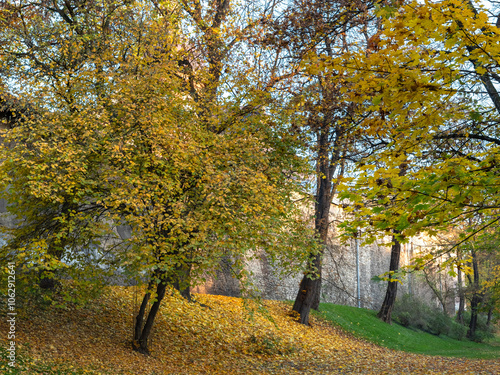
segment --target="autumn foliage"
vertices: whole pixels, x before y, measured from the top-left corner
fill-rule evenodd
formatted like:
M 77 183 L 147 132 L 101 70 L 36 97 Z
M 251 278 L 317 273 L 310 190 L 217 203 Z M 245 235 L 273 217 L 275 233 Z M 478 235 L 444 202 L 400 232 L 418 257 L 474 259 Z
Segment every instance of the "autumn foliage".
M 106 283 L 125 280 L 139 283 L 133 304 L 124 289 L 110 289 L 100 302 L 85 309 L 71 309 L 88 333 L 76 338 L 50 326 L 50 316 L 28 317 L 21 330 L 32 343 L 31 354 L 88 365 L 93 357 L 98 368 L 115 367 L 134 374 L 139 367 L 160 371 L 224 372 L 295 371 L 422 371 L 419 357 L 404 357 L 350 339 L 318 321 L 311 328 L 295 325 L 294 318 L 307 325 L 310 309 L 319 307 L 322 252 L 329 242 L 330 208 L 338 191 L 350 218 L 341 225 L 345 239 L 363 231 L 366 241 L 390 237 L 394 248 L 388 280 L 399 268 L 400 244 L 423 232 L 431 235 L 463 225 L 460 241 L 443 251 L 451 255 L 450 267 L 477 276 L 453 250 L 482 233 L 499 230 L 500 112 L 500 31 L 486 11 L 473 1 L 296 1 L 288 10 L 272 3 L 211 0 L 98 2 L 7 0 L 0 4 L 0 111 L 2 127 L 0 153 L 0 190 L 16 225 L 2 229 L 6 243 L 0 250 L 0 261 L 15 263 L 19 281 L 55 287 L 62 280 L 71 280 L 75 289 L 56 304 L 88 303 Z M 198 303 L 190 303 L 190 287 L 200 283 L 226 259 L 246 296 L 255 297 L 245 262 L 263 254 L 279 270 L 296 273 L 305 271 L 294 308 L 301 316 L 287 317 L 283 304 L 266 302 L 273 320 L 245 320 L 241 300 L 196 296 Z M 469 365 L 438 360 L 424 373 L 450 368 L 469 371 Z M 498 266 L 487 283 L 498 301 Z M 131 363 L 130 347 L 154 357 Z M 414 259 L 414 270 L 427 266 L 433 254 Z M 72 332 L 70 316 L 61 310 L 55 312 L 68 326 L 65 332 Z M 389 322 L 397 286 L 394 282 L 386 315 Z M 315 206 L 314 224 L 303 213 L 306 206 Z M 84 350 L 65 350 L 87 339 Z M 118 228 L 127 228 L 128 236 L 119 235 Z M 46 335 L 41 327 L 49 327 L 54 336 Z M 470 302 L 474 312 L 481 301 Z M 106 319 L 95 319 L 104 310 Z M 313 188 L 305 181 L 312 176 Z

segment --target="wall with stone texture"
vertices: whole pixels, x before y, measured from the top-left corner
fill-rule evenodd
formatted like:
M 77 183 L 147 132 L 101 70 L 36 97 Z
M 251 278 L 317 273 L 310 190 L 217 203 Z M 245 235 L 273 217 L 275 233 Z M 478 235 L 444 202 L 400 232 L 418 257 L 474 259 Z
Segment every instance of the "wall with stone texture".
M 339 234 L 336 227 L 332 225 L 329 244 L 325 252 L 323 261 L 321 302 L 330 302 L 338 304 L 357 306 L 357 291 L 356 248 L 354 240 L 342 245 L 338 239 Z M 390 254 L 391 248 L 378 243 L 359 246 L 360 303 L 363 308 L 378 309 L 381 305 L 385 296 L 387 282 L 372 281 L 373 276 L 380 275 L 389 270 Z M 280 278 L 275 270 L 269 263 L 264 254 L 259 257 L 247 263 L 247 269 L 253 273 L 252 280 L 264 299 L 295 300 L 302 274 L 291 275 Z M 193 292 L 234 296 L 240 296 L 238 283 L 230 274 L 230 259 L 225 259 L 220 271 L 217 272 L 217 278 L 208 278 L 207 282 L 203 285 L 193 288 Z M 411 292 L 429 303 L 438 305 L 437 299 L 420 274 L 409 274 L 402 283 L 398 285 L 398 296 Z M 417 238 L 402 246 L 400 265 L 408 265 L 412 256 L 422 250 L 428 249 L 433 246 L 431 239 Z M 444 273 L 439 277 L 442 290 L 448 288 L 452 292 L 456 285 L 456 281 Z M 343 213 L 336 209 L 332 212 L 331 223 L 343 218 Z M 448 311 L 453 313 L 455 304 L 453 294 L 448 301 Z
M 338 230 L 332 225 L 329 245 L 325 251 L 322 274 L 322 290 L 321 297 L 322 301 L 357 306 L 356 249 L 354 240 L 346 244 L 341 244 L 338 239 Z M 385 273 L 389 269 L 390 253 L 390 248 L 375 243 L 359 247 L 360 301 L 362 307 L 373 309 L 379 308 L 385 295 L 386 283 L 373 281 L 371 277 Z M 266 299 L 289 300 L 295 299 L 302 274 L 281 276 L 270 263 L 263 252 L 253 260 L 247 263 L 247 269 L 252 273 L 252 282 L 259 291 L 262 297 Z M 231 260 L 227 258 L 222 260 L 220 269 L 216 273 L 216 277 L 207 277 L 207 282 L 194 288 L 192 292 L 233 296 L 240 296 L 239 282 L 231 276 Z M 408 276 L 402 285 L 398 285 L 398 295 L 411 292 L 423 299 L 437 304 L 436 300 L 431 289 L 426 285 L 421 276 L 412 274 Z M 408 264 L 412 254 L 431 246 L 432 242 L 421 239 L 413 239 L 409 244 L 402 244 L 401 265 Z M 11 216 L 6 213 L 6 201 L 0 198 L 0 225 L 10 227 L 15 225 Z M 456 288 L 456 280 L 444 275 L 438 276 L 439 286 L 443 290 Z M 117 226 L 117 232 L 123 238 L 130 237 L 130 228 L 126 226 Z M 343 213 L 338 209 L 334 209 L 331 218 L 331 223 L 343 219 Z M 454 312 L 455 301 L 452 294 L 448 302 L 448 311 Z

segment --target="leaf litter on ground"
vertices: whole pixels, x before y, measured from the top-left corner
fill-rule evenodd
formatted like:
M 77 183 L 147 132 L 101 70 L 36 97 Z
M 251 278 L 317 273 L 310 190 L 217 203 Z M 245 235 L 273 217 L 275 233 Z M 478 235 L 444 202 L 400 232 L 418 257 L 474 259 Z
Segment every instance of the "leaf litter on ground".
M 20 373 L 35 374 L 42 364 L 50 363 L 80 369 L 82 373 L 109 374 L 342 374 L 500 374 L 500 360 L 479 360 L 418 355 L 383 348 L 354 337 L 318 317 L 312 317 L 310 327 L 299 324 L 286 303 L 277 301 L 263 301 L 267 312 L 263 314 L 250 306 L 253 302 L 231 297 L 208 295 L 194 295 L 195 302 L 188 302 L 176 294 L 167 295 L 162 303 L 161 311 L 155 323 L 153 336 L 150 344 L 151 356 L 142 355 L 132 350 L 132 334 L 134 315 L 138 309 L 137 290 L 132 287 L 114 287 L 107 289 L 100 298 L 85 307 L 48 308 L 25 311 L 16 324 L 16 340 L 19 352 L 27 355 L 33 365 L 32 369 Z M 0 332 L 7 332 L 7 323 L 4 318 L 0 323 Z M 6 337 L 1 337 L 1 346 L 7 346 Z M 7 369 L 5 362 L 0 368 Z

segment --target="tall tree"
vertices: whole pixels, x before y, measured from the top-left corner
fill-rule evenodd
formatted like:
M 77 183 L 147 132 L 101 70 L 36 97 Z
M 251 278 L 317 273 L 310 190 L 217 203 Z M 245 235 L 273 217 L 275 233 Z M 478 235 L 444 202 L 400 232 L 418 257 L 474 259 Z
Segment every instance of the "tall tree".
M 306 173 L 307 167 L 296 154 L 299 144 L 289 135 L 283 123 L 267 109 L 267 96 L 251 84 L 252 70 L 239 63 L 233 51 L 245 35 L 234 19 L 248 19 L 227 1 L 165 3 L 83 4 L 66 2 L 51 4 L 29 3 L 9 8 L 9 20 L 1 37 L 15 39 L 13 44 L 3 44 L 2 72 L 18 79 L 19 85 L 5 89 L 22 93 L 41 113 L 36 116 L 28 117 L 7 133 L 2 155 L 1 171 L 4 194 L 23 223 L 11 233 L 10 247 L 1 254 L 27 268 L 42 267 L 50 272 L 81 269 L 85 264 L 94 269 L 120 267 L 138 278 L 147 275 L 149 283 L 137 316 L 134 331 L 134 347 L 140 352 L 149 354 L 148 341 L 164 295 L 172 286 L 189 298 L 189 287 L 201 279 L 202 274 L 217 267 L 221 258 L 228 255 L 242 258 L 263 249 L 271 259 L 288 268 L 299 269 L 306 260 L 304 246 L 315 246 L 312 237 L 308 237 L 293 196 L 303 191 L 296 174 Z M 132 238 L 122 241 L 113 234 L 116 224 L 128 224 L 132 229 Z M 236 277 L 245 280 L 243 265 L 239 262 Z M 89 256 L 88 247 L 96 248 L 97 260 Z M 87 272 L 80 272 L 80 279 L 92 279 Z
M 315 232 L 323 250 L 316 254 L 311 254 L 310 267 L 300 282 L 298 293 L 292 309 L 299 314 L 301 323 L 308 324 L 310 309 L 318 309 L 320 300 L 322 259 L 325 247 L 329 244 L 330 212 L 338 185 L 343 178 L 350 162 L 360 159 L 364 153 L 370 152 L 364 146 L 360 147 L 362 136 L 355 131 L 359 119 L 355 114 L 353 102 L 346 99 L 342 91 L 350 87 L 341 73 L 322 69 L 321 63 L 355 47 L 357 30 L 361 35 L 367 35 L 371 17 L 370 11 L 373 7 L 373 2 L 331 1 L 294 1 L 274 25 L 275 31 L 264 40 L 286 53 L 284 59 L 288 65 L 288 70 L 293 76 L 293 81 L 285 88 L 293 113 L 294 130 L 308 146 L 308 151 L 315 166 L 314 221 Z
M 362 125 L 366 132 L 376 133 L 388 140 L 387 146 L 371 158 L 358 165 L 356 182 L 344 196 L 359 204 L 353 212 L 357 219 L 345 225 L 350 228 L 365 227 L 365 234 L 373 238 L 388 235 L 394 229 L 398 231 L 397 239 L 401 242 L 418 233 L 424 231 L 432 235 L 457 223 L 461 223 L 481 212 L 487 220 L 474 230 L 480 233 L 498 222 L 499 197 L 497 189 L 499 148 L 498 131 L 499 102 L 496 86 L 499 65 L 496 52 L 500 46 L 498 40 L 499 29 L 483 10 L 470 1 L 408 2 L 379 7 L 378 15 L 385 19 L 371 54 L 351 53 L 326 63 L 333 69 L 349 72 L 356 89 L 352 89 L 351 99 L 367 105 L 371 111 Z M 399 175 L 400 163 L 406 163 L 408 172 L 403 176 Z M 463 243 L 476 233 L 470 232 L 462 239 Z M 417 267 L 423 266 L 427 260 L 422 258 Z

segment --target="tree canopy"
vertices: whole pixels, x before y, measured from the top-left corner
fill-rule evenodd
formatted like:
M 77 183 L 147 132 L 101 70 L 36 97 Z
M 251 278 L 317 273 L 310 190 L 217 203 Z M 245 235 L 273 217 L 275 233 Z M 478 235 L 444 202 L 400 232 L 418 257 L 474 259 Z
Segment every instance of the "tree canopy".
M 3 127 L 0 155 L 0 188 L 18 225 L 8 230 L 7 245 L 2 248 L 1 259 L 15 262 L 22 271 L 36 270 L 42 280 L 59 275 L 98 288 L 102 273 L 113 275 L 117 270 L 136 280 L 147 280 L 149 286 L 136 319 L 135 348 L 147 353 L 147 338 L 167 286 L 173 286 L 189 299 L 189 289 L 228 256 L 234 264 L 234 276 L 244 284 L 248 280 L 243 261 L 261 253 L 287 270 L 306 270 L 294 308 L 306 325 L 310 308 L 319 305 L 322 248 L 327 245 L 330 207 L 338 189 L 350 217 L 343 225 L 346 239 L 362 229 L 367 242 L 390 236 L 394 254 L 400 253 L 400 244 L 420 233 L 435 234 L 452 226 L 474 221 L 482 224 L 467 226 L 456 247 L 480 234 L 499 231 L 500 105 L 499 24 L 478 3 L 467 0 L 417 1 L 346 1 L 240 2 L 213 0 L 98 2 L 8 0 L 0 7 L 0 110 Z M 303 207 L 315 204 L 314 226 L 304 217 Z M 132 236 L 123 239 L 116 233 L 119 226 L 129 226 Z M 395 255 L 390 269 L 394 273 L 400 267 Z M 423 267 L 430 257 L 421 257 L 415 267 Z M 455 257 L 455 264 L 465 270 L 465 261 Z M 313 175 L 315 194 L 306 182 Z
M 20 223 L 9 234 L 3 257 L 27 269 L 32 268 L 50 274 L 63 270 L 73 277 L 80 270 L 79 280 L 91 280 L 90 271 L 125 269 L 133 278 L 149 277 L 150 287 L 143 301 L 156 298 L 143 329 L 143 308 L 137 317 L 136 338 L 141 351 L 147 352 L 147 339 L 157 310 L 168 284 L 184 291 L 216 268 L 222 256 L 231 256 L 235 267 L 234 276 L 245 282 L 243 259 L 265 252 L 284 269 L 300 269 L 307 260 L 305 247 L 314 248 L 314 237 L 305 235 L 308 230 L 297 202 L 304 188 L 299 177 L 308 167 L 297 154 L 300 144 L 287 132 L 285 119 L 273 111 L 265 94 L 247 81 L 254 73 L 244 64 L 233 64 L 228 52 L 237 46 L 242 34 L 235 22 L 239 15 L 228 1 L 212 3 L 212 8 L 199 3 L 180 3 L 106 2 L 102 4 L 71 2 L 9 4 L 3 10 L 3 42 L 12 38 L 12 43 L 2 43 L 1 68 L 4 92 L 23 98 L 36 110 L 36 114 L 25 116 L 4 134 L 1 169 L 3 194 Z M 129 225 L 132 230 L 131 238 L 122 240 L 115 234 L 116 225 Z

